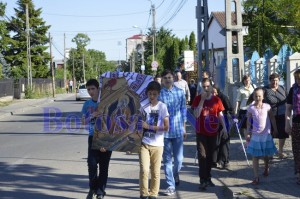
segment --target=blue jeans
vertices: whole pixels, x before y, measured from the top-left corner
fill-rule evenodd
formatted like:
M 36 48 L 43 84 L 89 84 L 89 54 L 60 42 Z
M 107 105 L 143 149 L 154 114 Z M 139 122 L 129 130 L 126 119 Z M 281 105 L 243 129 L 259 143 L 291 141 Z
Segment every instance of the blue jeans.
M 183 136 L 176 138 L 164 138 L 164 144 L 163 159 L 164 169 L 166 180 L 168 187 L 176 188 L 175 187 L 175 183 L 174 176 L 178 175 L 179 172 L 182 166 L 183 156 Z M 173 168 L 172 161 L 172 153 L 174 157 L 174 166 Z

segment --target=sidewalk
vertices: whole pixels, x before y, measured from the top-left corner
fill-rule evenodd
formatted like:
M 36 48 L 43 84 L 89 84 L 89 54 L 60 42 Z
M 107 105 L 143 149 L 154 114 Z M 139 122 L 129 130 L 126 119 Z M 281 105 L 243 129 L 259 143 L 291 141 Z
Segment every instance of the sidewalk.
M 70 96 L 70 94 L 65 93 L 63 94 L 56 94 L 56 96 L 55 98 L 51 97 L 36 99 L 24 99 L 14 100 L 7 106 L 0 107 L 0 119 L 3 118 L 7 117 L 11 115 L 24 112 L 33 108 L 35 108 L 45 104 L 53 102 L 57 99 L 62 99 L 66 98 Z
M 227 170 L 222 170 L 217 168 L 212 170 L 213 181 L 216 185 L 216 187 L 209 187 L 204 193 L 199 190 L 198 164 L 195 160 L 196 145 L 195 140 L 195 135 L 192 129 L 191 125 L 187 124 L 188 138 L 185 142 L 183 167 L 180 174 L 181 183 L 178 187 L 176 196 L 170 197 L 160 195 L 160 198 L 182 198 L 187 199 L 210 198 L 233 198 L 237 199 L 250 198 L 291 198 L 300 198 L 300 186 L 296 184 L 296 177 L 294 174 L 294 164 L 290 138 L 286 140 L 285 151 L 287 155 L 286 159 L 279 159 L 275 156 L 270 165 L 270 173 L 268 177 L 263 177 L 263 160 L 260 160 L 260 185 L 254 185 L 250 184 L 253 179 L 253 168 L 248 166 L 237 135 L 231 139 L 230 152 L 230 168 Z M 14 114 L 23 112 L 32 108 L 38 107 L 44 104 L 53 102 L 57 99 L 64 99 L 71 96 L 68 94 L 58 94 L 56 98 L 30 99 L 17 100 L 13 103 L 5 107 L 0 107 L 0 118 L 6 117 Z M 161 186 L 160 193 L 164 191 L 165 187 L 165 176 L 162 168 L 161 173 Z M 127 159 L 133 158 L 137 159 L 139 157 L 128 155 Z M 122 163 L 116 165 L 117 168 L 122 167 Z M 117 190 L 123 187 L 118 188 L 116 188 L 116 194 L 119 195 Z M 249 157 L 250 164 L 252 164 L 251 158 Z M 130 190 L 128 190 L 128 194 L 131 195 Z

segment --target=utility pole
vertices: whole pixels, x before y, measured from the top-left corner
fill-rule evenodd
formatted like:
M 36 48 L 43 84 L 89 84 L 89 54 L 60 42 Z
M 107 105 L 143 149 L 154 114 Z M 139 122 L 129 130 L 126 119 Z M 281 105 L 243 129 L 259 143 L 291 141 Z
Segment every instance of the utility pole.
M 65 84 L 67 83 L 66 76 L 66 67 L 67 63 L 66 56 L 66 36 L 64 32 L 64 87 L 66 88 L 67 85 Z
M 153 53 L 152 57 L 152 61 L 155 61 L 155 51 L 156 47 L 155 49 L 156 45 L 156 33 L 155 18 L 156 13 L 155 9 L 155 5 L 151 2 L 151 6 L 152 18 L 152 35 L 153 33 L 152 41 L 153 45 L 152 43 L 152 49 Z
M 50 53 L 50 64 L 52 76 L 52 89 L 53 99 L 55 96 L 55 72 L 54 74 L 55 67 L 53 63 L 52 56 L 52 39 L 49 31 L 49 37 Z
M 74 61 L 74 54 L 73 52 L 72 58 L 72 67 L 73 81 L 73 85 L 74 83 L 73 88 L 75 88 L 75 80 L 76 82 L 75 74 Z M 70 51 L 72 52 L 74 51 Z
M 26 24 L 27 46 L 27 63 L 28 67 L 27 68 L 27 76 L 28 80 L 27 81 L 28 85 L 32 91 L 32 73 L 31 62 L 31 58 L 30 41 L 30 37 L 29 20 L 29 16 L 28 5 L 27 3 L 25 4 L 26 8 Z
M 82 60 L 83 74 L 83 79 L 84 83 L 86 83 L 85 72 L 84 58 L 84 52 L 83 52 L 82 56 Z
M 202 61 L 202 54 L 205 53 L 205 70 L 209 72 L 209 55 L 208 36 L 208 7 L 207 0 L 197 0 L 196 14 L 197 22 L 197 35 L 198 39 L 197 43 L 198 49 L 198 75 L 199 81 L 202 77 L 203 64 Z M 204 51 L 202 48 L 202 44 L 204 41 Z

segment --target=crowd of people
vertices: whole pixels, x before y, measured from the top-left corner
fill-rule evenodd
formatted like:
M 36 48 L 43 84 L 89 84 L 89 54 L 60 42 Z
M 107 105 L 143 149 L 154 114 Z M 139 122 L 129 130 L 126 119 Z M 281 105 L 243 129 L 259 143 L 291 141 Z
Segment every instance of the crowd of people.
M 262 87 L 257 87 L 251 83 L 250 75 L 245 75 L 242 79 L 242 84 L 238 90 L 235 107 L 230 103 L 229 97 L 223 94 L 209 77 L 209 73 L 204 72 L 201 80 L 197 85 L 192 78 L 189 85 L 183 78 L 179 70 L 174 73 L 170 70 L 163 71 L 161 75 L 157 75 L 154 80 L 148 84 L 146 91 L 150 104 L 145 109 L 146 117 L 142 123 L 144 130 L 139 154 L 140 170 L 139 184 L 140 188 L 140 199 L 152 199 L 157 198 L 160 187 L 160 173 L 161 161 L 163 165 L 167 187 L 164 194 L 170 196 L 176 194 L 176 187 L 180 185 L 180 171 L 182 166 L 184 146 L 183 142 L 187 135 L 186 128 L 188 105 L 190 105 L 196 120 L 195 129 L 199 171 L 199 189 L 204 190 L 215 185 L 212 179 L 211 169 L 219 165 L 223 170 L 229 167 L 230 136 L 231 118 L 236 117 L 239 122 L 239 131 L 243 133 L 246 144 L 246 152 L 252 156 L 254 178 L 252 184 L 259 185 L 259 176 L 258 171 L 260 158 L 264 158 L 264 176 L 269 176 L 269 160 L 275 155 L 282 159 L 286 157 L 284 150 L 285 140 L 292 134 L 292 147 L 295 164 L 295 173 L 298 177 L 296 183 L 300 185 L 300 68 L 294 74 L 295 82 L 288 92 L 279 84 L 280 76 L 276 73 L 269 75 L 269 84 Z M 95 197 L 99 199 L 104 198 L 108 174 L 109 163 L 112 152 L 102 148 L 95 150 L 91 149 L 91 142 L 93 137 L 94 125 L 90 118 L 97 117 L 97 113 L 89 110 L 95 110 L 99 93 L 99 83 L 94 79 L 90 79 L 86 85 L 87 89 L 92 98 L 84 103 L 82 110 L 83 122 L 89 124 L 88 155 L 88 165 L 90 188 L 87 199 Z M 278 151 L 274 143 L 274 139 L 279 139 Z M 99 174 L 97 174 L 97 165 L 99 165 Z M 149 184 L 149 173 L 151 174 L 150 185 Z

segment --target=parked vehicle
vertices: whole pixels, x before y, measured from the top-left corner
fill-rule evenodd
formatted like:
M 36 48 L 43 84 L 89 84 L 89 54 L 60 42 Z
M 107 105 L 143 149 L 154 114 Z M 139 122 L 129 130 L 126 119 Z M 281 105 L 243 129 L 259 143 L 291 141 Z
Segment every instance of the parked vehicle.
M 91 98 L 89 94 L 88 93 L 87 88 L 86 90 L 86 85 L 84 84 L 80 84 L 76 90 L 76 101 L 84 100 L 89 99 Z

